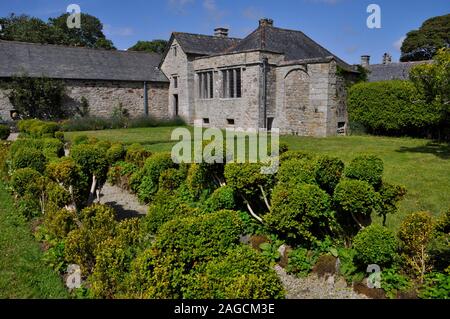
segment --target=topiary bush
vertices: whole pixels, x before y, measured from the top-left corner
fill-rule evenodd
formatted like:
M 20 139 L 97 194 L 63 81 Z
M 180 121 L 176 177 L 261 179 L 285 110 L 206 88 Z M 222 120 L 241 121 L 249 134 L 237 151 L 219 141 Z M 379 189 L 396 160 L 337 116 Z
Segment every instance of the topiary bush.
M 19 170 L 14 171 L 11 177 L 10 185 L 15 194 L 19 196 L 23 196 L 29 194 L 36 195 L 39 191 L 39 186 L 37 185 L 38 181 L 42 178 L 41 174 L 35 170 L 27 167 L 28 168 L 17 169 Z
M 173 168 L 171 168 L 162 172 L 159 177 L 159 182 L 158 189 L 161 190 L 170 191 L 174 191 L 180 187 L 184 182 L 186 180 L 187 172 L 186 170 L 181 168 L 177 169 Z
M 341 179 L 343 175 L 345 164 L 339 159 L 334 157 L 324 156 L 320 156 L 317 161 L 317 165 L 315 178 L 318 184 L 321 188 L 325 190 L 331 195 L 333 194 L 334 190 Z
M 232 210 L 236 208 L 235 196 L 234 192 L 232 188 L 228 186 L 222 186 L 214 191 L 212 195 L 205 201 L 203 211 L 207 213 L 211 213 L 216 212 L 222 210 Z
M 31 148 L 26 148 L 22 147 L 14 153 L 12 153 L 11 165 L 11 169 L 14 170 L 25 168 L 31 168 L 41 173 L 45 171 L 47 160 L 42 151 L 37 149 Z
M 11 132 L 9 126 L 0 124 L 0 140 L 7 140 Z
M 376 264 L 380 266 L 387 267 L 391 266 L 397 253 L 398 245 L 397 240 L 394 233 L 385 227 L 377 225 L 371 225 L 358 233 L 354 239 L 353 246 L 356 252 L 356 259 L 364 269 L 370 264 Z
M 137 194 L 140 201 L 145 202 L 150 202 L 155 194 L 157 193 L 159 184 L 159 178 L 162 173 L 163 172 L 168 169 L 173 168 L 177 165 L 172 161 L 170 153 L 156 153 L 147 159 L 144 165 L 143 170 L 143 176 L 140 185 L 139 185 Z
M 99 245 L 105 240 L 114 236 L 116 224 L 115 219 L 115 213 L 113 209 L 104 205 L 95 204 L 82 210 L 79 218 L 82 226 L 74 230 L 69 233 L 66 240 L 65 251 L 65 258 L 68 263 L 74 263 L 80 266 L 83 273 L 90 273 L 95 265 L 95 258 Z
M 44 223 L 47 233 L 51 235 L 54 239 L 62 240 L 66 238 L 69 233 L 77 228 L 77 224 L 76 223 L 77 217 L 75 212 L 65 209 L 62 209 L 53 211 L 51 210 L 44 215 Z
M 343 179 L 336 187 L 333 197 L 333 202 L 338 214 L 337 215 L 340 222 L 348 231 L 352 232 L 366 226 L 370 225 L 371 221 L 371 214 L 379 211 L 380 201 L 379 194 L 375 192 L 374 188 L 367 182 L 358 180 L 353 180 Z
M 355 158 L 351 162 L 345 169 L 345 176 L 349 178 L 368 182 L 371 185 L 377 190 L 382 183 L 382 178 L 384 169 L 384 165 L 382 160 L 376 156 L 372 155 L 363 155 Z
M 402 258 L 405 263 L 405 270 L 418 278 L 422 283 L 426 273 L 431 269 L 430 258 L 427 248 L 432 238 L 434 227 L 434 221 L 429 212 L 418 212 L 410 215 L 404 219 L 400 226 L 398 234 L 400 241 L 400 246 L 402 254 Z
M 115 163 L 124 159 L 126 153 L 125 149 L 123 145 L 119 143 L 115 144 L 114 144 L 107 150 L 106 155 L 107 159 L 110 164 L 110 165 Z
M 277 177 L 278 183 L 283 184 L 286 188 L 293 187 L 297 187 L 302 184 L 316 184 L 316 164 L 312 160 L 304 159 L 291 159 L 282 162 L 278 172 Z
M 304 184 L 292 189 L 288 189 L 282 185 L 277 185 L 274 190 L 272 196 L 271 210 L 269 214 L 265 216 L 265 220 L 270 227 L 289 240 L 298 243 L 311 243 L 327 234 L 334 222 L 334 214 L 331 208 L 331 201 L 330 196 L 316 185 L 312 185 Z
M 386 219 L 388 214 L 395 214 L 398 210 L 398 203 L 406 196 L 407 192 L 406 188 L 402 186 L 398 185 L 388 184 L 390 183 L 383 182 L 379 190 L 379 193 L 381 201 L 380 211 L 379 213 L 383 218 L 383 225 L 386 226 Z
M 212 214 L 203 215 L 196 217 L 178 218 L 168 222 L 158 230 L 155 246 L 166 254 L 175 255 L 177 260 L 189 269 L 198 262 L 204 261 L 223 254 L 231 247 L 236 246 L 239 242 L 239 237 L 242 232 L 242 223 L 238 213 L 233 211 L 222 211 Z
M 167 191 L 159 191 L 149 207 L 147 215 L 142 220 L 141 224 L 143 233 L 147 235 L 156 233 L 160 228 L 163 225 L 167 222 L 177 218 L 192 216 L 197 211 L 190 207 L 177 196 Z
M 226 257 L 217 257 L 209 262 L 194 269 L 187 277 L 182 289 L 182 295 L 183 299 L 280 299 L 284 298 L 284 290 L 280 280 L 277 275 L 264 258 L 248 246 L 239 246 L 228 251 Z
M 132 175 L 140 169 L 135 164 L 119 161 L 121 162 L 116 162 L 114 166 L 110 167 L 108 171 L 107 177 L 107 181 L 112 185 L 116 185 L 125 190 L 130 190 L 130 180 Z
M 42 148 L 43 152 L 47 159 L 51 159 L 63 157 L 65 154 L 64 148 L 64 144 L 61 140 L 54 138 L 44 138 L 42 141 Z
M 35 119 L 30 119 L 26 120 L 22 120 L 18 122 L 18 129 L 22 134 L 30 136 L 34 138 L 39 138 L 46 137 L 55 138 L 55 133 L 59 131 L 59 125 L 55 122 L 51 122 L 43 121 Z
M 148 150 L 147 152 L 141 144 L 136 143 L 129 146 L 126 151 L 125 160 L 127 162 L 132 163 L 140 167 L 144 165 L 146 159 L 152 155 Z

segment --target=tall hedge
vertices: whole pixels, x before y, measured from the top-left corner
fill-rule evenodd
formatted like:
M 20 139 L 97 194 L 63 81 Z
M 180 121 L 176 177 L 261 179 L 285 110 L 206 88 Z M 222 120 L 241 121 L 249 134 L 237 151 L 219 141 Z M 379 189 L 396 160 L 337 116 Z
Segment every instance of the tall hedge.
M 369 133 L 379 134 L 398 135 L 410 134 L 417 135 L 422 135 L 427 132 L 430 126 L 438 124 L 441 115 L 435 106 L 424 103 L 414 85 L 409 81 L 393 80 L 395 81 L 388 81 L 368 83 L 360 83 L 351 87 L 348 94 L 348 107 L 350 120 L 354 123 L 359 123 L 363 125 Z

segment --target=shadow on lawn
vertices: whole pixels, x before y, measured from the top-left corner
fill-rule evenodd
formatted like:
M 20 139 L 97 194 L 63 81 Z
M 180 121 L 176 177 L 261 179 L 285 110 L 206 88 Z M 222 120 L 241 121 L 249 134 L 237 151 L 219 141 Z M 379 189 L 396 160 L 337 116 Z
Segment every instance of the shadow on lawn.
M 432 154 L 440 158 L 445 159 L 450 159 L 450 144 L 448 143 L 447 143 L 430 142 L 423 146 L 411 147 L 402 147 L 396 152 L 404 153 L 408 152 L 413 153 L 417 153 Z

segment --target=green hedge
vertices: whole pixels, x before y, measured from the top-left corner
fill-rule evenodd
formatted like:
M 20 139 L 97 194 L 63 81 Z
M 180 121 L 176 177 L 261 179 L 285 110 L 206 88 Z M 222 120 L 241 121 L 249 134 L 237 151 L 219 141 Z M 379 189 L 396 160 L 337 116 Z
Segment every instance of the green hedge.
M 418 97 L 419 94 L 411 82 L 395 80 L 396 81 L 388 81 L 368 83 L 360 83 L 351 87 L 348 93 L 348 106 L 350 121 L 360 123 L 366 128 L 369 133 L 395 135 L 413 134 L 415 135 L 424 133 L 429 127 L 438 123 L 439 119 L 439 112 L 433 109 L 433 106 L 423 103 Z

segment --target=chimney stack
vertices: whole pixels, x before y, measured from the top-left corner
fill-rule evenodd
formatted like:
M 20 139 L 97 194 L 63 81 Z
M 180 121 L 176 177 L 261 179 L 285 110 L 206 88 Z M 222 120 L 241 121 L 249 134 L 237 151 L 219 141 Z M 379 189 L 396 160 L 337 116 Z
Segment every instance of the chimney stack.
M 370 66 L 370 56 L 368 55 L 365 55 L 361 56 L 361 66 L 365 67 L 366 68 Z
M 229 29 L 227 28 L 221 27 L 219 27 L 214 30 L 214 35 L 217 37 L 227 38 L 229 34 Z
M 260 27 L 264 27 L 268 26 L 273 27 L 274 25 L 274 21 L 272 19 L 266 18 L 264 18 L 259 20 L 259 25 Z
M 385 53 L 383 56 L 382 64 L 388 64 L 392 63 L 392 57 L 389 53 Z

